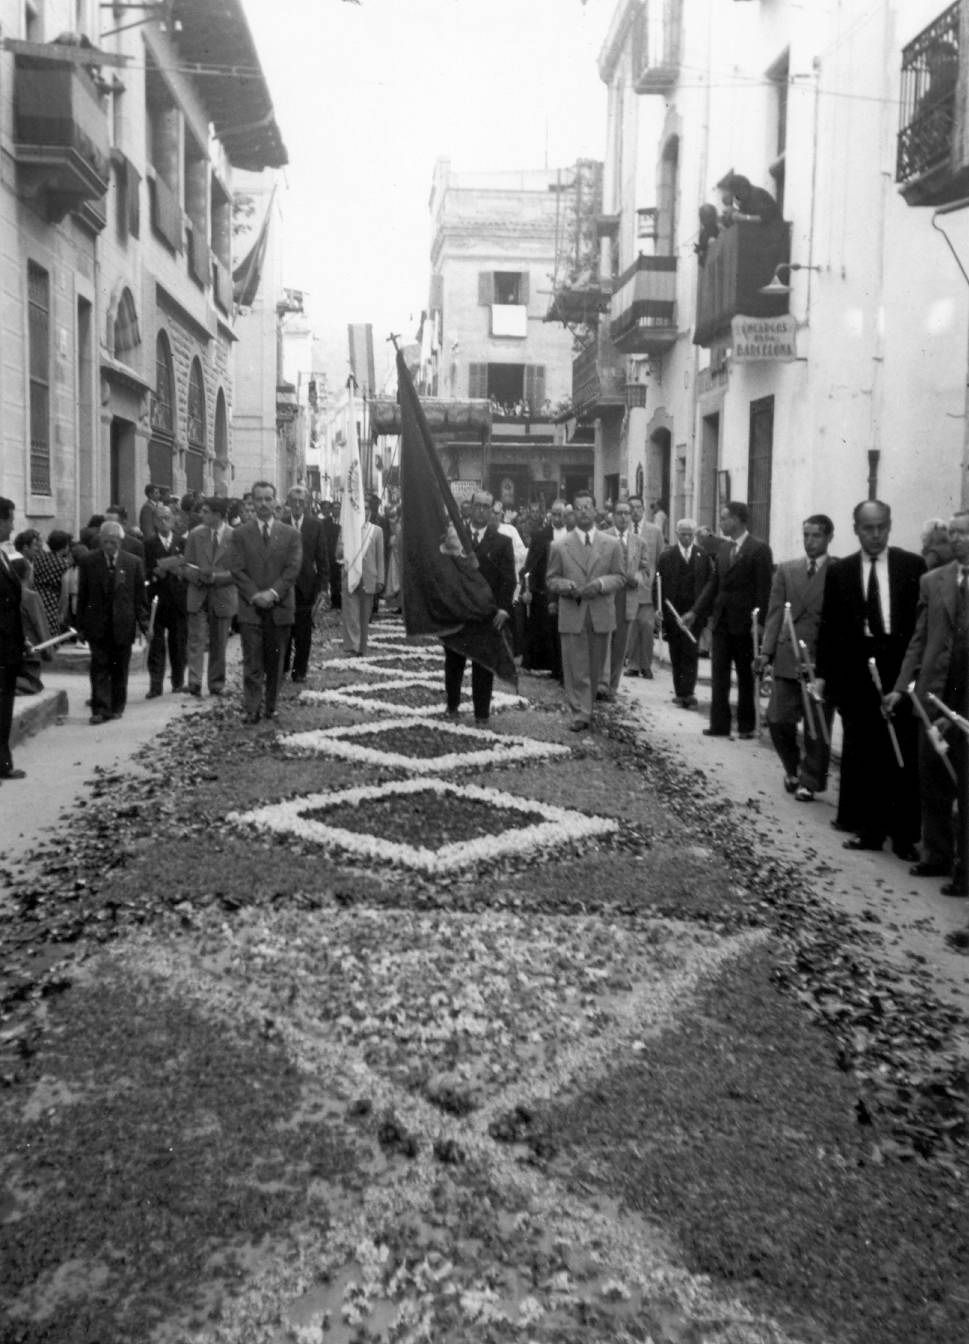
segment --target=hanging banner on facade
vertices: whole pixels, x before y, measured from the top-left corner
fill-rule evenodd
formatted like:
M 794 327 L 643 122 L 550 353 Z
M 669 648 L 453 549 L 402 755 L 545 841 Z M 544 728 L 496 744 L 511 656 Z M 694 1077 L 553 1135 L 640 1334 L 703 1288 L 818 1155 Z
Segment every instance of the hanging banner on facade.
M 792 315 L 759 318 L 739 315 L 732 318 L 731 329 L 732 340 L 731 359 L 734 364 L 759 361 L 790 362 L 796 359 L 796 322 Z

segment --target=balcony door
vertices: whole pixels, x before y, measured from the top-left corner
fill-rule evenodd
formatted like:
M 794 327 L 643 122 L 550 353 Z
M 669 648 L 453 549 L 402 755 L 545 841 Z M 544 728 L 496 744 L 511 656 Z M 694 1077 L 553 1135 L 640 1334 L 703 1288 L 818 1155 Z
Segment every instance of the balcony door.
M 774 396 L 769 396 L 751 402 L 750 406 L 747 503 L 749 510 L 749 528 L 752 534 L 769 542 L 771 496 Z

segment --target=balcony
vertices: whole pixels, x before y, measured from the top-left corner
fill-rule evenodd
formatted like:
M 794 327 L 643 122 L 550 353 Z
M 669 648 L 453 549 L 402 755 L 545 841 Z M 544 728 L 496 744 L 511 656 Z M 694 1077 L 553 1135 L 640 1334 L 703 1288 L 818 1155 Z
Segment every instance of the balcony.
M 632 266 L 617 279 L 611 302 L 610 334 L 613 342 L 623 354 L 661 354 L 675 343 L 677 333 L 676 320 L 676 284 L 677 258 L 673 256 L 654 256 L 640 255 Z
M 969 115 L 966 90 L 969 86 L 969 54 L 960 38 L 960 30 L 969 32 L 969 0 L 957 0 L 903 49 L 901 76 L 901 127 L 897 142 L 896 180 L 907 203 L 914 206 L 938 206 L 964 197 L 969 190 Z
M 593 327 L 598 323 L 599 316 L 609 310 L 609 288 L 596 281 L 587 284 L 572 286 L 563 286 L 555 290 L 553 299 L 545 320 L 559 322 L 566 326 L 581 325 Z
M 35 202 L 49 223 L 61 220 L 68 212 L 102 200 L 109 186 L 110 156 L 107 119 L 94 80 L 86 67 L 59 56 L 15 53 L 14 151 L 18 167 L 18 184 L 23 195 Z
M 729 334 L 731 321 L 735 316 L 766 317 L 782 316 L 788 312 L 788 295 L 763 295 L 758 290 L 770 282 L 779 263 L 790 261 L 790 227 L 787 223 L 771 226 L 746 222 L 738 222 L 723 231 L 709 246 L 704 267 L 699 268 L 694 344 L 708 347 Z
M 635 89 L 638 94 L 665 94 L 671 89 L 679 75 L 680 53 L 680 40 L 682 25 L 682 0 L 647 0 L 639 20 L 634 57 L 634 73 Z
M 611 411 L 621 413 L 625 407 L 625 362 L 612 343 L 604 324 L 600 324 L 594 340 L 572 361 L 572 402 L 575 414 L 580 419 L 600 417 Z

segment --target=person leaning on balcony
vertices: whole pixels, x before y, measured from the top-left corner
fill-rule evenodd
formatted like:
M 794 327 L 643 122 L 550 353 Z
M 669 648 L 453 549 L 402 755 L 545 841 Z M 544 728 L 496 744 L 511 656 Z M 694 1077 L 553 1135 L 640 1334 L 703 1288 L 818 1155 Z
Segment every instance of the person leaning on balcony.
M 781 214 L 775 198 L 765 189 L 753 186 L 748 178 L 732 171 L 716 184 L 722 194 L 721 198 L 725 207 L 725 224 L 735 222 L 751 222 L 771 226 L 781 222 Z

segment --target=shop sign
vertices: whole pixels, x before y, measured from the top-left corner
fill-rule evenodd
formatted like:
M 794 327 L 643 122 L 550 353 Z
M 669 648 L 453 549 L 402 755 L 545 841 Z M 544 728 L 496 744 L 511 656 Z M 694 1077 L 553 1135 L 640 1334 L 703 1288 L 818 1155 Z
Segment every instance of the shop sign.
M 796 359 L 796 325 L 794 317 L 789 315 L 761 318 L 738 315 L 732 319 L 731 327 L 732 343 L 731 357 L 734 363 L 741 363 L 758 361 L 789 362 Z

